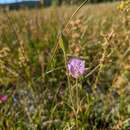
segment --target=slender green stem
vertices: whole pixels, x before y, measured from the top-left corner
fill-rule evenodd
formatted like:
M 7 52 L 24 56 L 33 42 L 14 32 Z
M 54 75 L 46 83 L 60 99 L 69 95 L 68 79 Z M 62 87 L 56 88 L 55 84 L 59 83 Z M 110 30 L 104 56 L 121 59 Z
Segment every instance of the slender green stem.
M 79 108 L 78 110 L 79 106 L 79 99 L 78 86 L 78 79 L 76 79 L 76 85 L 75 83 L 76 91 L 76 125 L 78 129 L 78 112 Z
M 51 63 L 53 59 L 54 58 L 57 51 L 59 47 L 59 38 L 61 37 L 61 33 L 58 33 L 56 41 L 56 45 L 55 43 L 54 48 L 52 51 L 52 54 L 50 58 L 50 60 L 47 66 L 47 67 L 50 66 Z M 89 0 L 85 0 L 75 11 L 71 16 L 67 23 L 66 24 L 62 31 L 62 33 L 64 33 L 68 26 L 70 22 L 73 18 L 78 12 L 88 1 Z
M 78 12 L 88 1 L 89 0 L 85 0 L 75 11 L 71 16 L 66 25 L 67 26 L 65 26 L 63 31 L 65 31 L 68 26 L 70 22 L 73 18 Z
M 95 72 L 100 66 L 101 65 L 98 65 L 86 75 L 85 78 L 87 78 Z

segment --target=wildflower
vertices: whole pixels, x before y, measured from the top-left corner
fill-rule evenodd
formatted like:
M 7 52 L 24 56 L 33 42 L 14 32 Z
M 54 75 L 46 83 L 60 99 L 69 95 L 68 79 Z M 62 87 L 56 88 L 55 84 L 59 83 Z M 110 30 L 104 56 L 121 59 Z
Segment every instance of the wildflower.
M 75 78 L 77 78 L 83 75 L 85 71 L 85 61 L 77 58 L 73 58 L 69 60 L 68 66 L 68 70 L 71 76 Z
M 0 102 L 2 102 L 2 103 L 7 101 L 8 97 L 6 95 L 2 95 L 2 97 L 0 94 Z

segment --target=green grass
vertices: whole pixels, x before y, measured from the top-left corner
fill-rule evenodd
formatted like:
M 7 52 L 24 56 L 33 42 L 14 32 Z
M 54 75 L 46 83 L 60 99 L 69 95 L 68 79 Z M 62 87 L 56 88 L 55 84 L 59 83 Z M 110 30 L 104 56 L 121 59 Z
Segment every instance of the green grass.
M 64 28 L 72 14 L 77 8 L 77 6 L 71 6 L 53 7 L 45 9 L 33 10 L 25 10 L 13 11 L 5 13 L 0 12 L 0 95 L 8 95 L 8 100 L 4 103 L 0 102 L 0 130 L 123 130 L 121 129 L 127 130 L 129 125 L 130 107 L 130 95 L 129 97 L 130 89 L 130 23 L 129 19 L 130 13 L 126 11 L 121 11 L 116 8 L 119 3 L 106 3 L 108 4 L 87 5 L 81 8 L 81 9 L 73 18 L 65 29 Z M 86 72 L 83 76 L 76 80 L 69 75 L 66 69 L 66 65 L 71 57 L 77 57 L 86 61 Z M 58 36 L 59 32 L 63 32 L 63 36 Z M 62 46 L 57 45 L 60 43 Z

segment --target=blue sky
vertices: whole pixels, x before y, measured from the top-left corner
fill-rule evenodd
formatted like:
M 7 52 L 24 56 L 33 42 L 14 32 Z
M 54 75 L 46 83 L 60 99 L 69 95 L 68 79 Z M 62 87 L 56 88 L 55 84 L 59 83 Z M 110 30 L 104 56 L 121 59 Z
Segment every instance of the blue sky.
M 27 0 L 0 0 L 0 4 L 11 3 L 23 1 L 29 1 Z M 33 1 L 40 1 L 38 0 L 30 0 Z

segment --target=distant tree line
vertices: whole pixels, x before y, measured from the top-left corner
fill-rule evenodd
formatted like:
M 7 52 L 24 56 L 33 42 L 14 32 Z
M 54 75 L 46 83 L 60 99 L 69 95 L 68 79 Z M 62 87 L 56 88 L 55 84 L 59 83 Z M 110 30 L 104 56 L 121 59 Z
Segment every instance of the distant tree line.
M 65 4 L 79 4 L 83 2 L 85 0 L 53 0 L 56 1 L 58 5 L 60 5 L 64 3 Z M 88 0 L 89 3 L 94 3 L 107 2 L 118 1 L 116 0 Z
M 10 10 L 13 9 L 27 8 L 25 7 L 29 8 L 33 8 L 37 7 L 35 8 L 44 7 L 42 6 L 48 7 L 54 4 L 56 5 L 60 5 L 59 6 L 63 4 L 68 4 L 70 5 L 75 4 L 79 4 L 85 1 L 86 0 L 39 0 L 37 1 L 28 0 L 24 1 L 18 2 L 8 4 L 4 4 L 0 5 L 0 10 L 1 8 L 6 9 L 6 8 Z M 114 1 L 118 1 L 116 0 L 88 0 L 88 3 L 93 3 L 106 2 L 110 1 L 110 2 Z

